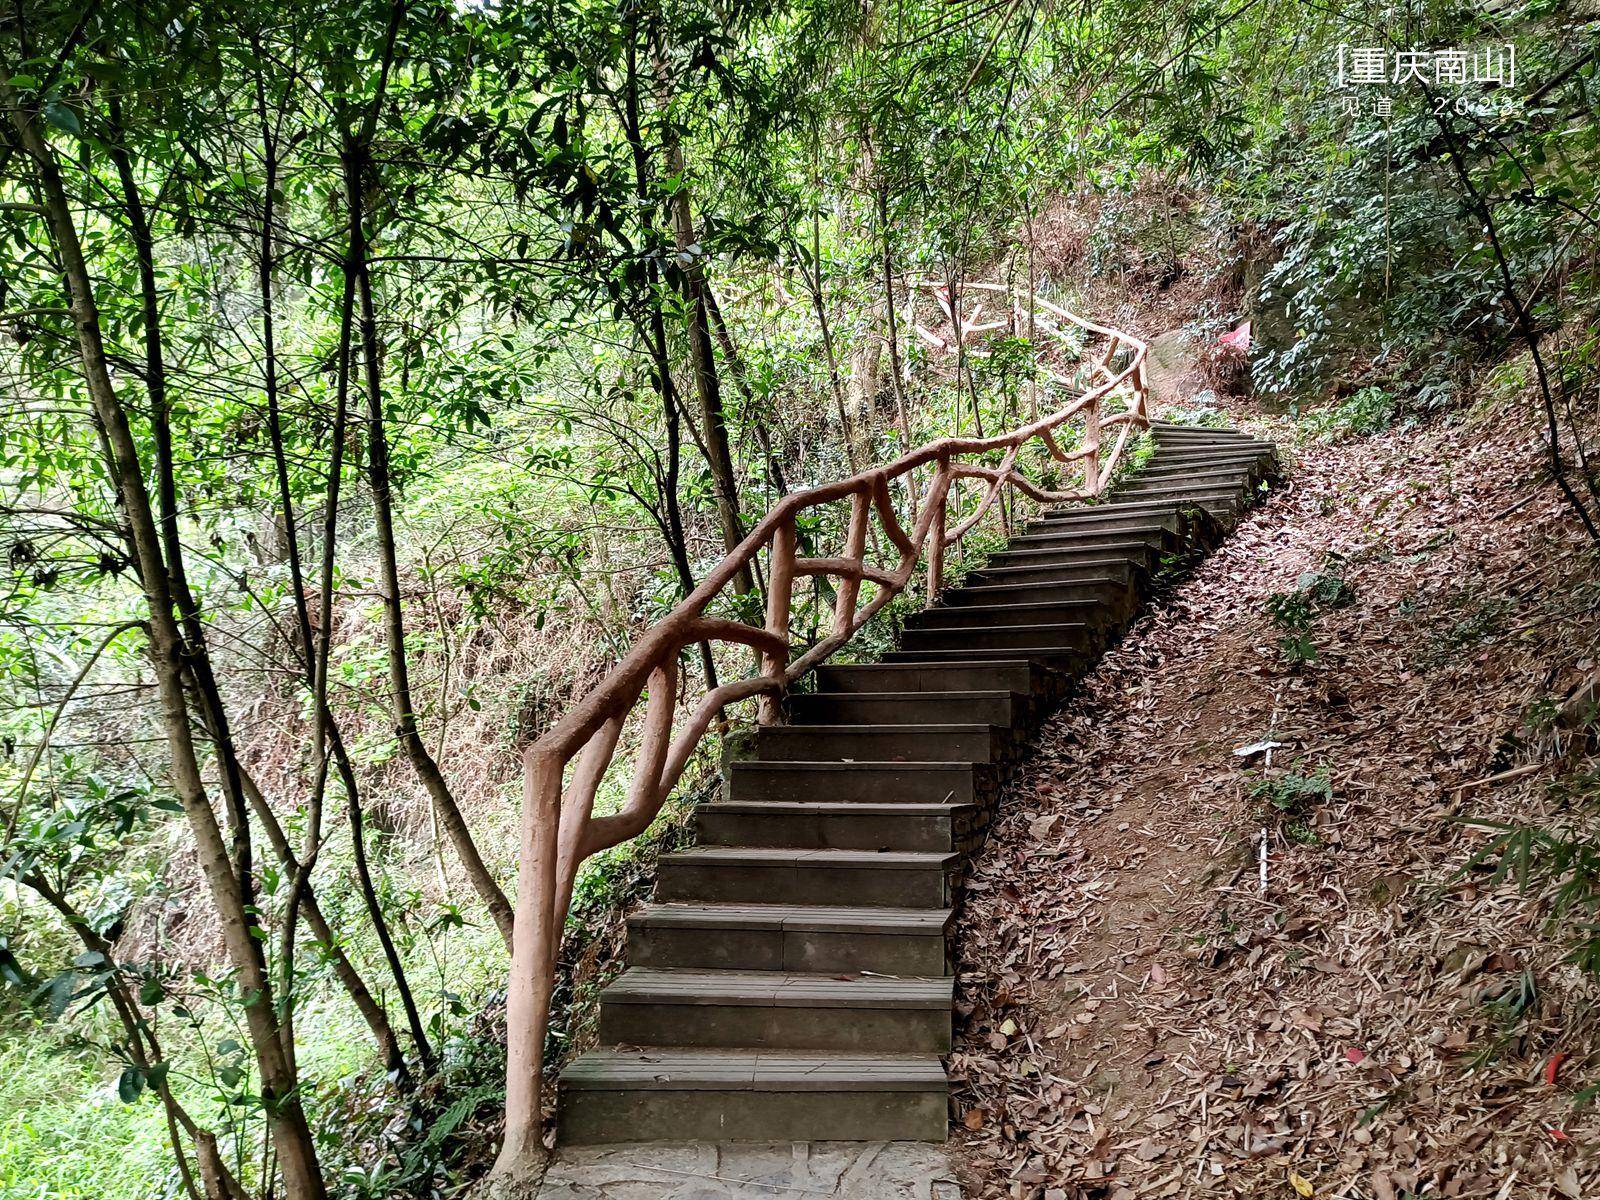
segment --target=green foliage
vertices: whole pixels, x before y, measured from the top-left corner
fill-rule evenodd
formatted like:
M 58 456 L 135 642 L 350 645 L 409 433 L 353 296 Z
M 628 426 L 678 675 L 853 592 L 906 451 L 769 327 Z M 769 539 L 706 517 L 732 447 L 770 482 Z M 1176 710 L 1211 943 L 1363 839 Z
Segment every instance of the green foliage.
M 1354 590 L 1342 576 L 1343 559 L 1330 553 L 1322 570 L 1301 574 L 1293 591 L 1270 595 L 1265 605 L 1269 621 L 1280 631 L 1279 653 L 1287 666 L 1296 667 L 1317 661 L 1317 648 L 1312 636 L 1316 619 L 1322 612 L 1347 606 L 1355 600 Z
M 1302 822 L 1315 805 L 1332 801 L 1332 787 L 1326 766 L 1321 766 L 1310 774 L 1291 772 L 1259 779 L 1252 784 L 1250 792 L 1251 796 L 1288 820 L 1298 824 Z
M 1388 429 L 1395 421 L 1398 411 L 1394 397 L 1380 386 L 1368 385 L 1341 401 L 1315 409 L 1302 417 L 1301 425 L 1309 436 L 1325 442 L 1333 442 L 1352 437 L 1370 436 Z
M 1600 975 L 1600 833 L 1590 820 L 1595 802 L 1600 795 L 1600 776 L 1584 771 L 1552 785 L 1552 791 L 1579 820 L 1556 826 L 1469 816 L 1461 819 L 1469 826 L 1487 832 L 1486 840 L 1457 871 L 1456 879 L 1472 879 L 1481 885 L 1513 884 L 1521 895 L 1535 898 L 1545 917 L 1546 931 L 1571 943 L 1568 960 L 1590 974 Z
M 160 1195 L 176 1182 L 160 1109 L 155 1104 L 123 1104 L 97 1047 L 64 1043 L 51 1035 L 50 1028 L 26 1014 L 10 1012 L 0 1039 L 0 1070 L 7 1082 L 4 1106 L 0 1106 L 0 1194 L 20 1200 L 83 1200 Z

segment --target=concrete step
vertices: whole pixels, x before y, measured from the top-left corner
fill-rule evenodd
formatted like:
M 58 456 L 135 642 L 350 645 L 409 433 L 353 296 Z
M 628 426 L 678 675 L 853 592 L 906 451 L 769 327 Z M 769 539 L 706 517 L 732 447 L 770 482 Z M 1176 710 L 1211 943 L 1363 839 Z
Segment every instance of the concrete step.
M 1264 448 L 1270 445 L 1243 434 L 1200 433 L 1173 430 L 1159 432 L 1155 438 L 1157 455 L 1174 448 L 1239 449 L 1248 449 Z
M 1008 648 L 1003 652 L 1009 657 L 1021 657 L 1041 668 L 1056 672 L 1073 673 L 1084 669 L 1099 652 L 1065 646 L 1021 646 Z M 993 656 L 997 651 L 985 649 L 968 649 L 964 650 L 896 650 L 885 655 L 885 661 L 889 663 L 927 665 L 985 661 Z
M 1158 451 L 1175 446 L 1217 446 L 1221 448 L 1234 448 L 1238 446 L 1272 446 L 1271 442 L 1264 442 L 1247 434 L 1241 434 L 1236 430 L 1208 429 L 1204 430 L 1186 429 L 1157 429 L 1155 433 L 1155 443 Z
M 1081 651 L 1089 650 L 1100 643 L 1100 631 L 1093 626 L 1080 622 L 1042 622 L 1026 624 L 907 629 L 901 637 L 901 649 L 911 651 L 975 650 L 979 651 L 1012 650 L 1024 647 L 1052 647 Z
M 1074 556 L 1054 565 L 994 565 L 992 556 L 990 563 L 968 575 L 962 591 L 995 586 L 1046 584 L 1051 585 L 1093 581 L 1107 578 L 1134 589 L 1142 582 L 1146 574 L 1145 567 L 1126 558 L 1095 558 L 1091 556 Z
M 1016 723 L 1028 696 L 1009 690 L 977 691 L 871 692 L 833 692 L 796 695 L 789 699 L 789 713 L 792 724 L 838 724 L 851 722 L 871 725 L 902 724 L 919 725 L 961 723 L 979 723 L 1007 728 Z
M 791 1141 L 796 1139 L 870 1141 L 916 1140 L 943 1141 L 948 1127 L 948 1082 L 937 1055 L 857 1055 L 645 1048 L 588 1052 L 563 1072 L 557 1128 L 564 1144 L 657 1141 Z
M 952 852 L 832 850 L 791 848 L 699 847 L 664 855 L 658 863 L 657 901 L 681 901 L 938 908 L 950 907 L 951 879 L 959 856 Z
M 1165 501 L 1164 489 L 1185 486 L 1192 489 L 1205 490 L 1248 487 L 1254 482 L 1254 475 L 1249 471 L 1229 467 L 1203 471 L 1143 476 L 1120 485 L 1115 493 L 1119 498 L 1153 494 L 1158 501 Z M 1174 512 L 1174 519 L 1178 517 L 1181 505 L 1167 500 Z
M 1145 534 L 1145 542 L 1152 548 L 1165 553 L 1176 550 L 1197 540 L 1204 541 L 1211 531 L 1209 527 L 1215 516 L 1208 508 L 1197 526 L 1196 505 L 1187 500 L 1162 497 L 1161 501 L 1169 513 L 1165 528 L 1158 538 Z M 1064 536 L 1078 533 L 1077 527 L 1069 523 L 1040 521 L 1029 526 L 1024 538 L 1014 539 L 1009 548 L 1019 550 L 1057 547 L 1074 548 L 1073 543 L 1060 540 Z M 1106 529 L 1105 536 L 1119 538 L 1134 538 L 1142 536 L 1138 529 Z
M 947 975 L 953 909 L 868 908 L 828 905 L 650 903 L 629 917 L 628 961 L 633 966 L 816 972 L 854 972 L 870 970 L 889 975 Z
M 1208 480 L 1193 480 L 1181 479 L 1148 481 L 1125 493 L 1129 497 L 1155 496 L 1185 512 L 1198 507 L 1215 517 L 1220 509 L 1230 513 L 1241 511 L 1257 484 L 1251 477 L 1231 474 Z M 1176 541 L 1185 540 L 1181 535 Z
M 994 659 L 983 663 L 967 664 L 954 663 L 928 667 L 881 663 L 858 665 L 820 666 L 815 674 L 818 693 L 880 693 L 986 691 L 1002 690 L 1028 695 L 1035 691 L 1039 683 L 1037 668 L 1027 661 Z
M 1192 469 L 1213 466 L 1258 467 L 1271 465 L 1276 459 L 1275 450 L 1255 447 L 1243 447 L 1236 449 L 1206 448 L 1175 448 L 1158 452 L 1141 472 L 1131 474 L 1131 478 L 1140 478 L 1145 470 L 1156 469 L 1188 468 Z
M 1084 566 L 1097 572 L 1105 569 L 1106 560 L 1119 561 L 1130 568 L 1150 570 L 1159 562 L 1160 550 L 1148 541 L 1120 540 L 1100 545 L 1082 545 L 1062 544 L 1020 549 L 1007 549 L 993 553 L 978 574 L 986 576 L 997 568 L 1046 566 L 1061 567 Z
M 1226 495 L 1242 495 L 1252 485 L 1247 473 L 1229 471 L 1209 478 L 1157 478 L 1145 480 L 1134 480 L 1118 487 L 1115 495 L 1120 499 L 1138 498 L 1172 500 L 1200 493 L 1216 493 Z
M 1240 434 L 1213 437 L 1197 436 L 1174 432 L 1158 434 L 1155 439 L 1155 451 L 1153 457 L 1157 458 L 1175 451 L 1212 450 L 1223 453 L 1243 450 L 1276 451 L 1275 444 Z
M 1174 482 L 1202 477 L 1215 472 L 1232 475 L 1241 480 L 1258 481 L 1272 477 L 1276 471 L 1271 459 L 1253 458 L 1221 463 L 1210 460 L 1190 464 L 1182 463 L 1165 464 L 1148 473 L 1118 482 L 1114 490 L 1115 496 L 1124 497 L 1123 488 L 1142 482 L 1147 483 Z
M 1254 440 L 1252 435 L 1233 427 L 1204 426 L 1157 420 L 1151 422 L 1150 432 L 1159 442 L 1174 438 L 1186 438 L 1210 441 L 1223 441 Z
M 949 1053 L 951 1039 L 953 978 L 900 977 L 748 971 L 630 968 L 602 991 L 599 1040 L 602 1045 L 638 1044 L 857 1053 Z
M 1228 461 L 1205 459 L 1192 462 L 1154 463 L 1128 482 L 1179 479 L 1207 479 L 1228 475 L 1243 478 L 1256 478 L 1264 473 L 1268 461 L 1259 456 Z
M 1248 501 L 1249 490 L 1242 486 L 1238 488 L 1183 490 L 1174 493 L 1172 498 L 1179 500 L 1187 506 L 1203 510 L 1221 526 L 1230 528 L 1235 517 L 1242 512 Z
M 760 727 L 756 736 L 756 757 L 764 762 L 879 762 L 886 763 L 944 761 L 992 763 L 1004 742 L 1000 732 L 990 725 L 969 723 L 916 726 L 904 724 L 864 725 L 793 725 Z
M 1043 549 L 1101 550 L 1130 543 L 1141 544 L 1159 548 L 1173 544 L 1177 539 L 1177 529 L 1180 524 L 1175 505 L 1171 517 L 1161 521 L 1149 520 L 1129 524 L 1124 528 L 1105 530 L 1072 528 L 1048 528 L 1042 531 L 1019 534 L 1011 538 L 1004 553 Z
M 1141 515 L 1153 515 L 1158 517 L 1174 511 L 1173 506 L 1164 506 L 1157 502 L 1120 502 L 1103 498 L 1097 501 L 1043 509 L 1039 519 L 1053 521 L 1095 520 L 1103 518 L 1118 518 Z
M 1168 528 L 1175 533 L 1181 529 L 1181 517 L 1179 505 L 1159 503 L 1132 511 L 1118 511 L 1122 506 L 1111 507 L 1105 512 L 1087 511 L 1093 515 L 1062 514 L 1046 515 L 1026 524 L 1022 536 L 1046 534 L 1091 533 L 1098 535 L 1141 534 L 1157 526 Z
M 916 762 L 863 762 L 847 763 L 831 761 L 791 762 L 740 761 L 729 764 L 727 799 L 734 802 L 770 802 L 971 803 L 975 798 L 972 762 L 940 761 Z
M 1064 582 L 1059 581 L 983 584 L 963 587 L 947 593 L 940 599 L 951 608 L 964 608 L 1011 604 L 1034 604 L 1071 605 L 1087 602 L 1112 612 L 1118 620 L 1137 600 L 1137 593 L 1129 583 L 1108 577 Z
M 1040 602 L 1022 601 L 1003 603 L 951 605 L 928 609 L 915 615 L 914 622 L 907 621 L 907 630 L 938 629 L 959 629 L 992 626 L 1074 623 L 1099 628 L 1115 623 L 1115 612 L 1098 600 L 1080 598 Z
M 947 851 L 957 847 L 958 821 L 973 816 L 975 806 L 951 803 L 903 804 L 873 804 L 862 802 L 723 802 L 702 804 L 695 813 L 700 845 L 926 851 Z

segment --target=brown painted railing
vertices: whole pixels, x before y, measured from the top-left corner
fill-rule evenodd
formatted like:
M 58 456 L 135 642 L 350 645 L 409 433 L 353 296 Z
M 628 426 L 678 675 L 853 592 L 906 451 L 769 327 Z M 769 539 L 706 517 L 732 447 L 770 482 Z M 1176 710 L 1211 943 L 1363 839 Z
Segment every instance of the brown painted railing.
M 1108 483 L 1132 430 L 1148 427 L 1145 343 L 1123 332 L 1093 323 L 1026 291 L 997 284 L 966 284 L 963 292 L 1004 295 L 1010 301 L 1011 319 L 983 323 L 981 303 L 965 318 L 947 289 L 922 284 L 949 323 L 956 346 L 980 356 L 967 341 L 999 328 L 1049 336 L 1078 354 L 1082 343 L 1067 327 L 1107 340 L 1103 351 L 1088 363 L 1096 382 L 1065 406 L 998 437 L 946 438 L 921 446 L 889 464 L 784 497 L 673 612 L 646 631 L 616 668 L 526 752 L 515 929 L 508 1001 L 507 1128 L 500 1164 L 511 1170 L 539 1145 L 542 1052 L 559 943 L 579 866 L 587 857 L 643 833 L 657 815 L 706 732 L 728 705 L 756 697 L 762 724 L 780 720 L 782 698 L 792 683 L 843 646 L 877 612 L 908 587 L 922 561 L 930 601 L 940 590 L 946 552 L 993 510 L 1007 487 L 1045 503 L 1096 498 Z M 712 688 L 676 729 L 680 653 L 701 641 L 751 646 L 759 655 L 760 673 Z M 797 582 L 820 574 L 839 580 L 827 635 L 796 656 L 792 653 L 790 623 Z M 615 754 L 625 722 L 642 701 L 644 726 L 624 804 L 615 814 L 594 815 L 595 794 Z M 765 551 L 768 606 L 761 627 L 709 614 L 711 605 Z M 831 557 L 802 557 L 798 552 L 797 519 L 808 511 L 846 500 L 850 507 L 842 551 Z M 1019 457 L 1034 442 L 1057 463 L 1082 468 L 1081 486 L 1054 491 L 1023 476 Z M 983 481 L 977 504 L 951 526 L 952 492 L 966 479 Z M 899 556 L 892 568 L 868 563 L 869 534 Z M 895 483 L 920 498 L 903 525 L 893 500 Z M 1071 452 L 1062 448 L 1059 431 L 1082 416 L 1082 444 Z M 1041 375 L 1076 392 L 1077 382 L 1040 359 Z M 917 324 L 918 333 L 936 350 L 951 348 L 951 341 Z M 933 468 L 923 484 L 909 487 L 922 468 Z M 1122 411 L 1102 412 L 1114 396 L 1123 402 Z M 1125 366 L 1112 367 L 1119 350 L 1131 352 Z M 1112 428 L 1119 431 L 1108 452 L 1102 442 Z M 969 460 L 999 454 L 998 466 Z M 874 595 L 860 602 L 864 583 L 874 584 Z

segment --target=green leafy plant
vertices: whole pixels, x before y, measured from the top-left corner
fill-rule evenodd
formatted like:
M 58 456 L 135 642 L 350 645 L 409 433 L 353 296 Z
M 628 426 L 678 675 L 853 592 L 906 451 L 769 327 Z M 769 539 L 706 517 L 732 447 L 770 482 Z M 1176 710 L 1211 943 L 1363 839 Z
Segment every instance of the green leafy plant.
M 1577 826 L 1551 827 L 1533 823 L 1466 817 L 1463 823 L 1490 832 L 1489 840 L 1475 851 L 1455 873 L 1454 879 L 1474 878 L 1487 887 L 1510 881 L 1524 897 L 1537 894 L 1545 913 L 1545 929 L 1550 934 L 1561 932 L 1573 942 L 1568 960 L 1590 974 L 1600 975 L 1600 852 L 1600 829 Z M 1586 773 L 1552 786 L 1558 796 L 1591 801 L 1600 793 L 1600 777 Z
M 1332 442 L 1351 437 L 1369 436 L 1387 430 L 1397 418 L 1398 406 L 1395 397 L 1381 387 L 1370 385 L 1360 389 L 1349 397 L 1335 404 L 1314 409 L 1302 418 L 1302 427 L 1312 437 L 1325 442 Z
M 1324 611 L 1349 606 L 1355 599 L 1354 589 L 1342 575 L 1344 561 L 1340 556 L 1329 554 L 1322 570 L 1301 574 L 1293 591 L 1271 594 L 1266 603 L 1266 611 L 1270 621 L 1280 631 L 1279 652 L 1286 665 L 1296 667 L 1317 661 L 1318 651 L 1311 635 L 1316 617 Z
M 1331 782 L 1326 766 L 1320 766 L 1309 774 L 1293 772 L 1258 779 L 1252 785 L 1250 791 L 1252 798 L 1261 802 L 1271 811 L 1294 823 L 1301 823 L 1316 805 L 1330 801 L 1333 795 Z

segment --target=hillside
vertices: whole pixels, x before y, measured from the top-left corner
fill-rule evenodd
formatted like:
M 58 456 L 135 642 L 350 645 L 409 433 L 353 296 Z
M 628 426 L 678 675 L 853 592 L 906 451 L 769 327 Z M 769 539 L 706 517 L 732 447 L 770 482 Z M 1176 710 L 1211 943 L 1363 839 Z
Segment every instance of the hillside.
M 1289 482 L 1135 628 L 1045 731 L 983 854 L 962 928 L 965 1034 L 956 1058 L 963 1155 L 978 1195 L 1014 1195 L 1012 1180 L 1139 1196 L 1286 1194 L 1293 1171 L 1325 1195 L 1587 1196 L 1597 1185 L 1591 1153 L 1594 977 L 1582 969 L 1592 882 L 1586 867 L 1568 868 L 1590 834 L 1581 794 L 1593 769 L 1586 690 L 1593 685 L 1594 559 L 1556 489 L 1540 479 L 1536 417 L 1522 396 L 1465 416 L 1410 423 L 1367 437 L 1301 441 Z M 1309 612 L 1303 624 L 1285 628 L 1286 597 Z

